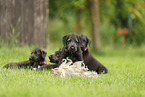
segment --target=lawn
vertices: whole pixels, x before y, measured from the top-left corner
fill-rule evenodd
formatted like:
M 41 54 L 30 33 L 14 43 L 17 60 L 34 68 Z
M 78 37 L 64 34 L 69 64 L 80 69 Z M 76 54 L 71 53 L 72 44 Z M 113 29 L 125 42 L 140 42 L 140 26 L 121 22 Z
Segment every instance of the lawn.
M 97 54 L 95 52 L 91 52 L 98 60 L 108 68 L 109 72 L 108 74 L 102 74 L 97 78 L 90 78 L 83 76 L 68 76 L 64 78 L 53 76 L 52 72 L 47 70 L 43 71 L 36 72 L 36 71 L 28 69 L 6 69 L 2 67 L 7 63 L 12 62 L 16 62 L 20 61 L 27 60 L 33 47 L 19 47 L 7 48 L 5 47 L 0 49 L 0 97 L 98 97 L 145 97 L 145 47 L 135 48 L 132 47 L 124 49 L 115 49 L 107 47 L 102 49 L 101 53 Z M 47 51 L 47 56 L 52 53 L 57 49 L 51 48 L 46 48 L 43 50 Z

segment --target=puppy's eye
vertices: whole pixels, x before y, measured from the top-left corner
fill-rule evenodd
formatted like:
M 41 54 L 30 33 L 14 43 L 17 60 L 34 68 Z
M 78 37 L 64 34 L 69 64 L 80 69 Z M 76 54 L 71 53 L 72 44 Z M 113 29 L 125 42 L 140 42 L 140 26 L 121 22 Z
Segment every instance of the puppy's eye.
M 80 41 L 76 40 L 74 40 L 78 43 Z
M 68 39 L 67 42 L 70 42 L 72 40 Z
M 58 57 L 59 57 L 59 54 L 55 55 Z

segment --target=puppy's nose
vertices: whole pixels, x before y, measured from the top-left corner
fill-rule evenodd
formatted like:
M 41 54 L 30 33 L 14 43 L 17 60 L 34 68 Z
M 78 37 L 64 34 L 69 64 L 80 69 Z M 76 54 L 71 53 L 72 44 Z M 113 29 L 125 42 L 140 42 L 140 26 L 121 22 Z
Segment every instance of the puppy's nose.
M 76 48 L 73 46 L 71 46 L 71 50 L 74 50 Z

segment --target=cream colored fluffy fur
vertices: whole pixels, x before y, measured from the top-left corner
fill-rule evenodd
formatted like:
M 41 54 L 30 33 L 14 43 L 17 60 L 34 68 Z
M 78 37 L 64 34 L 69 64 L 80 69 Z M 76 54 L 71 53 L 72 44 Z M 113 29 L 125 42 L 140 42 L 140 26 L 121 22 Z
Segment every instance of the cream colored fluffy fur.
M 85 76 L 97 78 L 98 76 L 97 72 L 93 71 L 88 71 L 88 68 L 84 66 L 86 65 L 82 62 L 84 61 L 78 61 L 74 63 L 73 64 L 72 60 L 67 58 L 68 59 L 63 59 L 62 63 L 58 68 L 52 69 L 55 76 L 56 75 L 60 75 L 60 77 L 66 77 L 68 75 L 72 76 L 75 75 L 85 75 Z

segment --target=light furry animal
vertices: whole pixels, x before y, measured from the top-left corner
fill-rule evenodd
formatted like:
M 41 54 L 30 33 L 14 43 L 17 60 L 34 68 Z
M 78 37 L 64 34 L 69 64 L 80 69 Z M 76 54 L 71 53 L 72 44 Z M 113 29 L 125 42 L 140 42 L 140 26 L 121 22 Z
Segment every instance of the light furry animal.
M 60 77 L 66 77 L 68 75 L 72 76 L 75 75 L 85 75 L 85 76 L 97 78 L 98 76 L 97 72 L 93 71 L 88 71 L 88 68 L 84 66 L 86 65 L 82 62 L 84 61 L 77 61 L 73 63 L 72 60 L 67 58 L 68 59 L 63 59 L 61 64 L 58 68 L 52 69 L 55 76 L 56 75 L 60 75 Z

